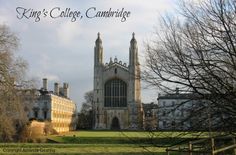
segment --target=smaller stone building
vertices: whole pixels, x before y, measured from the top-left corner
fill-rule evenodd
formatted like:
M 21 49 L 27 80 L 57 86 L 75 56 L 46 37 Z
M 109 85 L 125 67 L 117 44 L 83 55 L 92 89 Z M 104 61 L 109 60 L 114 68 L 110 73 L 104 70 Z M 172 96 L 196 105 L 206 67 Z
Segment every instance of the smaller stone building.
M 76 129 L 76 105 L 69 97 L 69 87 L 67 83 L 63 83 L 63 87 L 59 87 L 59 84 L 57 83 L 54 84 L 54 92 L 52 91 L 48 91 L 47 86 L 47 79 L 43 79 L 43 87 L 39 90 L 40 94 L 36 99 L 31 111 L 29 113 L 29 118 L 31 119 L 35 119 L 41 121 L 47 121 L 51 122 L 53 129 L 57 132 L 65 132 Z
M 161 130 L 192 130 L 196 131 L 203 130 L 207 130 L 209 129 L 209 125 L 211 125 L 211 128 L 216 127 L 217 127 L 218 122 L 220 121 L 219 116 L 221 115 L 217 115 L 213 114 L 218 110 L 210 107 L 210 101 L 202 98 L 199 94 L 193 93 L 179 93 L 179 89 L 177 88 L 176 87 L 176 92 L 172 94 L 159 94 L 158 99 L 158 129 Z M 206 93 L 205 96 L 209 96 Z
M 186 130 L 190 128 L 190 120 L 186 120 L 189 116 L 189 112 L 191 109 L 193 104 L 193 100 L 191 100 L 191 94 L 179 94 L 178 90 L 177 89 L 176 93 L 170 94 L 165 94 L 163 95 L 159 94 L 158 99 L 158 129 L 161 130 Z

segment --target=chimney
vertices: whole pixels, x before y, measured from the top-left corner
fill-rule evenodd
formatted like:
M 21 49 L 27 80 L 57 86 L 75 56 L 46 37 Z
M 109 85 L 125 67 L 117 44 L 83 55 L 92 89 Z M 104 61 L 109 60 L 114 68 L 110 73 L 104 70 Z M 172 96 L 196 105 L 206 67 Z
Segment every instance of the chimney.
M 43 88 L 46 92 L 47 88 L 47 78 L 43 78 Z
M 59 83 L 54 83 L 54 94 L 59 95 Z
M 69 90 L 68 83 L 63 83 L 63 91 L 64 97 L 69 98 Z
M 63 87 L 59 87 L 59 96 L 64 96 L 64 92 Z

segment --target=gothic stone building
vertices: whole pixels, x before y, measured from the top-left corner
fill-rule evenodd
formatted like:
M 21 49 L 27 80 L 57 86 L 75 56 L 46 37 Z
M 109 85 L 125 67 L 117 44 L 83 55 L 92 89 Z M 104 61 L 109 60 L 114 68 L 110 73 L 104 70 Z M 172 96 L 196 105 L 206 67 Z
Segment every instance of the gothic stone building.
M 94 54 L 94 108 L 95 120 L 94 129 L 137 129 L 141 128 L 142 124 L 142 107 L 141 100 L 140 77 L 140 67 L 138 59 L 138 51 L 137 42 L 134 33 L 132 38 L 130 42 L 129 55 L 129 65 L 123 64 L 115 58 L 113 62 L 112 58 L 109 63 L 104 64 L 103 59 L 103 50 L 102 41 L 98 32 L 98 37 L 95 43 Z

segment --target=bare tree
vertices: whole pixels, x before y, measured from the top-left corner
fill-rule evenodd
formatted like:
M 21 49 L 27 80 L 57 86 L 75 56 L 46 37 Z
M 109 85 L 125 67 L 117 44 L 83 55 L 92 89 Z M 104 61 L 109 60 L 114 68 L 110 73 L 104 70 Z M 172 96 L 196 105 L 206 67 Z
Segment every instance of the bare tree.
M 26 84 L 27 83 L 24 79 L 25 72 L 27 65 L 25 61 L 20 58 L 15 57 L 14 52 L 18 48 L 19 41 L 15 34 L 10 31 L 8 27 L 4 25 L 0 25 L 0 141 L 9 141 L 16 140 L 19 134 L 26 124 L 27 122 L 27 117 L 24 108 L 23 96 L 20 92 L 21 89 L 27 87 Z
M 143 75 L 144 80 L 153 86 L 157 87 L 163 91 L 169 93 L 173 92 L 177 85 L 183 91 L 181 92 L 197 94 L 195 100 L 206 100 L 207 102 L 202 105 L 197 104 L 198 108 L 192 108 L 191 117 L 198 117 L 199 111 L 205 111 L 205 115 L 198 118 L 210 119 L 211 128 L 217 130 L 224 130 L 231 131 L 235 129 L 236 125 L 236 53 L 236 0 L 207 0 L 201 1 L 183 0 L 180 4 L 180 12 L 178 18 L 170 17 L 164 17 L 160 25 L 161 31 L 157 30 L 154 40 L 146 44 L 146 63 Z
M 89 91 L 85 93 L 84 97 L 85 101 L 82 104 L 81 110 L 79 115 L 78 122 L 78 127 L 84 129 L 92 129 L 94 121 L 94 111 L 93 107 L 94 109 L 93 102 L 93 91 Z
M 82 104 L 81 112 L 84 113 L 88 113 L 91 109 L 92 111 L 93 105 L 93 91 L 89 91 L 85 93 L 84 98 L 85 100 Z

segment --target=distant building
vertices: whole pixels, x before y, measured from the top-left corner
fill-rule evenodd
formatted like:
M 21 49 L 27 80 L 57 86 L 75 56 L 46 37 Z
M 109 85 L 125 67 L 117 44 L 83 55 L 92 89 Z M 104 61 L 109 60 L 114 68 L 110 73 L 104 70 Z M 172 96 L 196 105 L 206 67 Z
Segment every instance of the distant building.
M 198 108 L 200 109 L 205 102 L 205 101 L 198 98 L 197 94 L 192 94 L 188 93 L 182 94 L 179 93 L 179 89 L 177 87 L 176 92 L 177 93 L 171 94 L 159 95 L 158 98 L 158 129 L 161 130 L 189 130 L 196 129 L 195 124 L 199 121 L 201 116 L 204 116 L 200 113 L 204 113 L 206 109 L 200 110 L 199 110 L 197 116 L 196 113 Z M 202 122 L 201 126 L 197 126 L 199 130 L 202 126 L 204 126 Z M 196 117 L 194 115 L 195 113 Z
M 209 94 L 204 94 L 200 95 L 196 93 L 179 93 L 179 89 L 177 87 L 176 93 L 172 94 L 158 95 L 158 130 L 193 130 L 197 131 L 202 130 L 221 130 L 224 125 L 224 120 L 228 119 L 226 114 L 222 112 L 220 108 L 214 106 L 214 102 L 213 102 L 206 98 L 213 97 Z
M 63 87 L 59 87 L 59 84 L 57 83 L 54 84 L 54 92 L 52 91 L 48 91 L 47 86 L 47 79 L 43 79 L 43 86 L 44 87 L 39 90 L 40 93 L 36 99 L 35 103 L 32 108 L 32 109 L 29 113 L 29 118 L 44 121 L 50 121 L 54 130 L 58 132 L 65 132 L 76 129 L 76 104 L 70 99 L 69 98 L 69 87 L 67 83 L 63 83 Z
M 156 130 L 158 126 L 158 105 L 153 103 L 154 102 L 147 104 L 143 104 L 144 118 L 144 122 L 143 120 L 144 125 L 143 126 L 145 130 Z
M 216 106 L 214 104 L 215 101 L 210 100 L 213 96 L 210 94 L 206 94 L 188 93 L 182 94 L 184 93 L 179 93 L 179 89 L 177 87 L 176 92 L 177 93 L 171 94 L 159 95 L 157 101 L 158 99 L 158 130 L 193 130 L 198 131 L 200 130 L 204 131 L 215 130 L 225 130 L 224 126 L 225 120 L 229 119 L 226 113 Z
M 114 60 L 111 58 L 109 63 L 104 64 L 103 59 L 103 50 L 102 41 L 98 32 L 98 36 L 95 43 L 94 54 L 94 106 L 95 122 L 94 129 L 142 129 L 142 108 L 141 99 L 140 76 L 140 66 L 138 58 L 138 46 L 135 37 L 134 32 L 130 42 L 129 55 L 129 64 L 123 63 L 116 58 Z

